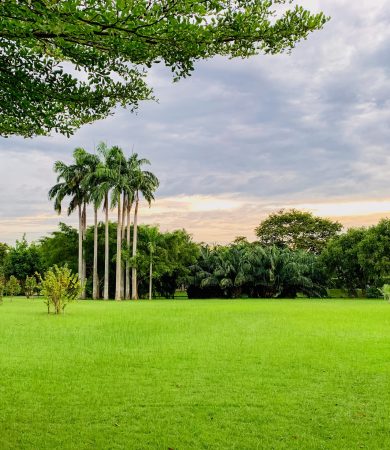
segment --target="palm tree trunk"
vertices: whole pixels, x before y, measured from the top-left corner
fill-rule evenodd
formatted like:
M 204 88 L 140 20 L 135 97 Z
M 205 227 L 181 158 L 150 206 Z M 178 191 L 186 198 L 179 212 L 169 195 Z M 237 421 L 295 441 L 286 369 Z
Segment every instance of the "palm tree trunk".
M 79 226 L 78 247 L 78 273 L 79 279 L 82 284 L 84 283 L 83 276 L 83 226 L 82 209 L 80 204 L 78 207 L 79 222 Z
M 104 287 L 104 299 L 107 300 L 109 299 L 109 231 L 108 208 L 108 193 L 106 193 L 105 196 L 105 264 Z
M 130 237 L 131 229 L 131 222 L 130 217 L 132 206 L 132 202 L 129 201 L 127 205 L 127 212 L 126 210 L 127 218 L 127 234 L 126 238 L 128 251 L 130 251 L 130 243 L 131 235 Z M 126 288 L 125 297 L 126 299 L 130 299 L 131 294 L 130 289 L 130 267 L 129 262 L 130 261 L 126 260 L 126 269 L 125 273 L 126 283 Z
M 83 242 L 82 261 L 83 282 L 84 282 L 82 294 L 82 299 L 86 299 L 86 264 L 85 251 L 86 231 L 87 226 L 86 223 L 86 204 L 84 201 L 83 208 L 82 217 L 84 218 L 82 219 L 83 225 L 83 234 L 82 232 L 83 238 Z
M 138 192 L 136 193 L 135 210 L 134 214 L 133 235 L 133 243 L 132 254 L 133 260 L 136 256 L 137 252 L 137 233 L 138 213 L 139 201 Z M 132 269 L 132 299 L 136 300 L 138 299 L 137 282 L 137 270 L 135 266 L 133 266 Z
M 93 299 L 98 299 L 99 297 L 98 273 L 98 266 L 97 268 L 98 262 L 98 212 L 96 207 L 94 207 L 94 246 L 93 269 Z
M 121 264 L 122 239 L 122 224 L 121 201 L 121 197 L 119 197 L 118 204 L 118 213 L 117 236 L 117 243 L 116 266 L 116 279 L 115 296 L 115 300 L 120 301 L 121 299 L 121 275 L 122 271 Z
M 125 237 L 126 230 L 125 225 L 125 212 L 127 209 L 127 195 L 123 193 L 123 197 L 122 218 L 122 237 L 121 235 L 122 242 L 124 241 Z M 124 299 L 125 297 L 125 269 L 126 268 L 122 267 L 121 282 L 121 298 Z
M 150 260 L 149 277 L 149 300 L 153 299 L 152 298 L 152 280 L 153 266 L 152 255 L 152 251 L 150 254 Z

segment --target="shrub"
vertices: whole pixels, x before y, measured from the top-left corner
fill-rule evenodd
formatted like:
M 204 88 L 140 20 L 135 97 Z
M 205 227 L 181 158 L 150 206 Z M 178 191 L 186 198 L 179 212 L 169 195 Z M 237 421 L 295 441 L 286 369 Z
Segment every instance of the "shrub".
M 40 277 L 41 283 L 41 294 L 46 297 L 46 304 L 48 309 L 48 313 L 50 313 L 50 307 L 53 306 L 55 314 L 63 313 L 67 304 L 77 299 L 81 295 L 82 289 L 82 285 L 77 274 L 72 274 L 72 271 L 67 266 L 59 267 L 55 265 L 52 269 L 49 270 L 44 274 L 44 278 Z
M 11 276 L 7 283 L 6 284 L 6 291 L 7 293 L 11 298 L 12 301 L 13 296 L 17 295 L 20 293 L 21 289 L 20 283 L 18 279 L 15 276 L 11 275 Z
M 374 286 L 368 286 L 366 290 L 366 298 L 382 298 L 383 294 L 381 290 L 378 288 Z
M 385 300 L 386 300 L 390 301 L 390 285 L 388 284 L 384 284 L 381 290 L 383 296 Z
M 36 292 L 37 286 L 37 282 L 35 276 L 27 276 L 25 282 L 24 291 L 27 298 L 29 298 L 35 294 Z

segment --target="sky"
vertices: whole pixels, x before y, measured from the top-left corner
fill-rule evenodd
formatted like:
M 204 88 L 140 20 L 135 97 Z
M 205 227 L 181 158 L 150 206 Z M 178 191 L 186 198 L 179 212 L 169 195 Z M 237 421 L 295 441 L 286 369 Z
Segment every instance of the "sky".
M 100 141 L 121 146 L 128 154 L 133 150 L 152 161 L 151 169 L 159 178 L 161 184 L 152 207 L 141 205 L 140 223 L 158 224 L 163 231 L 184 228 L 198 241 L 225 243 L 240 235 L 255 240 L 254 228 L 269 214 L 282 208 L 298 208 L 340 221 L 347 227 L 373 224 L 390 214 L 390 12 L 387 0 L 299 0 L 298 2 L 314 11 L 321 10 L 332 18 L 324 29 L 309 36 L 308 40 L 298 44 L 291 55 L 257 56 L 246 60 L 218 58 L 197 63 L 193 76 L 174 84 L 169 71 L 159 66 L 152 70 L 149 80 L 159 101 L 142 103 L 136 115 L 120 108 L 109 118 L 83 127 L 70 138 L 57 135 L 29 139 L 17 138 L 0 138 L 0 242 L 13 243 L 25 233 L 30 242 L 56 229 L 59 220 L 76 226 L 77 217 L 57 216 L 48 200 L 47 191 L 56 182 L 52 164 L 57 160 L 70 162 L 73 149 L 80 146 L 92 152 Z

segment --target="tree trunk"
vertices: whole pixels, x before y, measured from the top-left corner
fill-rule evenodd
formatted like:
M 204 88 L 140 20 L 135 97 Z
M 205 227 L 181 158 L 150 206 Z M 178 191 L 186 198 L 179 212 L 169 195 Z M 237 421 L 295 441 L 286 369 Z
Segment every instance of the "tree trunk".
M 124 193 L 123 196 L 122 217 L 122 237 L 121 235 L 122 242 L 124 241 L 125 237 L 126 230 L 125 225 L 125 212 L 127 209 L 127 197 Z M 125 297 L 125 269 L 126 268 L 122 267 L 121 280 L 121 298 L 124 299 Z
M 104 287 L 104 299 L 107 300 L 109 299 L 109 234 L 108 205 L 108 193 L 106 193 L 105 198 L 105 264 Z
M 82 259 L 82 265 L 83 279 L 84 285 L 83 283 L 82 299 L 86 299 L 86 264 L 85 251 L 86 231 L 87 226 L 86 221 L 86 204 L 84 201 L 83 208 L 82 216 L 83 228 L 82 232 L 83 238 Z
M 83 275 L 83 224 L 82 209 L 80 204 L 78 207 L 79 222 L 79 226 L 78 247 L 78 273 L 79 279 L 82 284 L 84 284 Z
M 118 204 L 118 213 L 117 236 L 117 243 L 116 266 L 116 277 L 115 296 L 115 300 L 120 301 L 121 299 L 121 275 L 122 271 L 121 264 L 122 239 L 122 224 L 121 201 L 121 197 L 119 197 Z
M 149 300 L 153 299 L 152 298 L 152 281 L 153 265 L 152 256 L 152 252 L 150 252 L 150 259 L 149 282 Z
M 139 201 L 138 192 L 136 193 L 135 206 L 134 218 L 133 231 L 133 240 L 132 257 L 135 258 L 137 253 L 137 233 L 138 213 Z M 137 282 L 137 270 L 135 266 L 133 266 L 132 269 L 132 299 L 136 300 L 138 299 Z
M 126 210 L 127 218 L 127 237 L 126 235 L 127 247 L 128 251 L 130 251 L 130 245 L 131 235 L 130 237 L 131 229 L 131 222 L 130 217 L 132 205 L 132 202 L 129 201 L 127 205 L 127 212 Z M 126 285 L 125 299 L 130 299 L 131 295 L 130 288 L 130 267 L 129 262 L 130 261 L 126 260 L 126 269 L 125 271 Z
M 94 245 L 93 268 L 93 299 L 98 299 L 99 297 L 98 271 L 98 212 L 96 207 L 94 207 Z

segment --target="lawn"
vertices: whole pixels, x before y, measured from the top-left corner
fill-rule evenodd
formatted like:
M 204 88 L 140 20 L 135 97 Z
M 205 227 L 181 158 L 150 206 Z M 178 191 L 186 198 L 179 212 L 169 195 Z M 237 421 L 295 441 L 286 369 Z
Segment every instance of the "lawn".
M 7 449 L 240 449 L 390 449 L 390 304 L 381 300 L 243 300 L 104 302 L 84 301 L 71 305 L 64 316 L 47 316 L 42 300 L 6 299 L 0 309 L 0 449 Z

